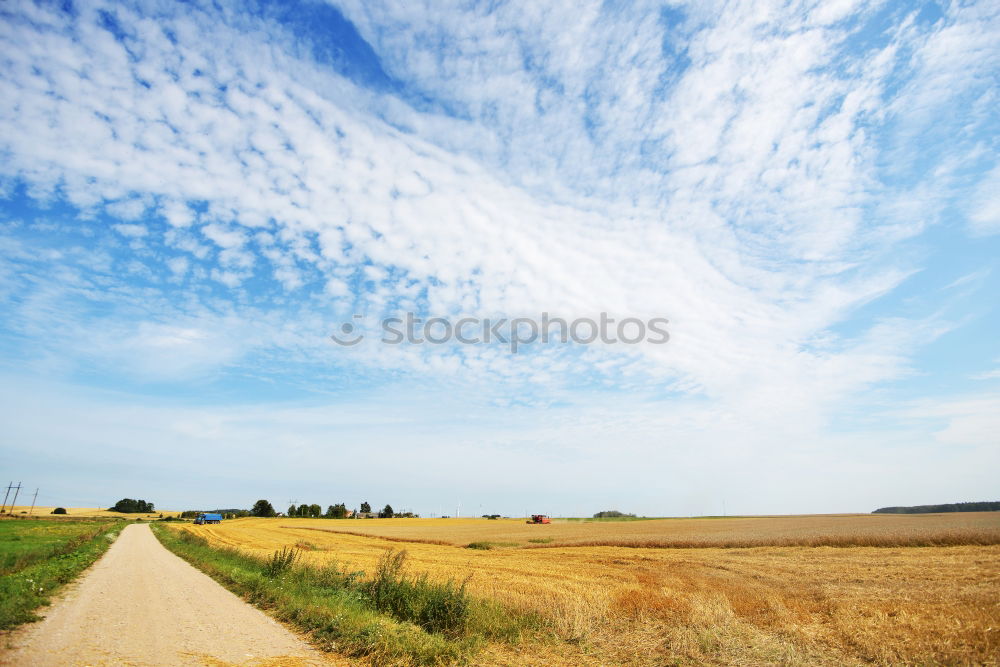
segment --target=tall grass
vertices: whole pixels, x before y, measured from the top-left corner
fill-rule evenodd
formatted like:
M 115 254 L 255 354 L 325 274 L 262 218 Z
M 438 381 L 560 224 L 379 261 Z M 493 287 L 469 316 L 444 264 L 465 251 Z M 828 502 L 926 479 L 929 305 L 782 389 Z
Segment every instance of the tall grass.
M 278 576 L 290 570 L 299 557 L 299 550 L 285 547 L 279 551 L 275 551 L 269 560 L 264 561 L 263 568 L 263 573 L 267 576 L 273 578 Z
M 442 664 L 466 661 L 485 641 L 517 642 L 524 634 L 536 632 L 542 625 L 537 617 L 514 613 L 493 602 L 472 598 L 466 591 L 465 583 L 430 581 L 426 575 L 413 576 L 406 571 L 406 551 L 386 551 L 371 577 L 362 572 L 347 572 L 335 563 L 320 567 L 300 562 L 298 550 L 285 547 L 264 559 L 234 549 L 212 547 L 200 536 L 155 525 L 154 532 L 165 546 L 252 603 L 310 633 L 311 640 L 321 648 L 354 657 L 364 657 L 374 664 Z
M 404 569 L 406 557 L 406 551 L 395 552 L 390 549 L 380 558 L 374 577 L 363 589 L 374 606 L 381 611 L 387 612 L 398 619 L 413 622 L 428 631 L 456 637 L 465 635 L 470 619 L 470 607 L 474 604 L 466 592 L 465 582 L 457 586 L 452 580 L 442 583 L 430 582 L 425 574 L 415 578 L 406 576 Z

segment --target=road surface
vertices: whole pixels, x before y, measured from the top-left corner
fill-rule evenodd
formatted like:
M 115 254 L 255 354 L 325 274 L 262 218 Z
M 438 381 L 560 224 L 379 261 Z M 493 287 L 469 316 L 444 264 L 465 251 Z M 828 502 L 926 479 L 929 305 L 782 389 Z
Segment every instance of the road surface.
M 130 524 L 102 558 L 48 608 L 43 608 L 44 620 L 24 627 L 6 639 L 10 647 L 0 652 L 0 664 L 23 666 L 104 666 L 253 665 L 276 667 L 335 664 L 336 659 L 311 647 L 285 627 L 220 586 L 216 582 L 164 548 L 153 535 L 148 525 Z

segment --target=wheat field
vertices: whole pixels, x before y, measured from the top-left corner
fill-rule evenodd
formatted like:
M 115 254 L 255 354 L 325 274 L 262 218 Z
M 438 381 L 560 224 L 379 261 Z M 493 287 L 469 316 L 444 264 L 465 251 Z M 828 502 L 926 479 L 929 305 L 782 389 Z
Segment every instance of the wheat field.
M 983 545 L 1000 544 L 1000 512 L 910 515 L 888 514 L 668 519 L 625 521 L 587 521 L 554 519 L 550 525 L 529 525 L 522 519 L 487 520 L 469 519 L 405 519 L 298 523 L 300 519 L 291 519 L 289 525 L 309 525 L 319 529 L 384 538 L 392 541 L 437 543 L 458 546 L 485 541 L 530 548 L 550 548 L 554 546 L 611 546 L 656 547 L 844 546 L 900 546 Z M 547 540 L 544 544 L 530 540 Z
M 442 579 L 466 579 L 471 592 L 550 619 L 555 639 L 516 646 L 492 646 L 480 657 L 484 664 L 1000 664 L 1000 549 L 996 538 L 1000 512 L 957 515 L 886 515 L 705 519 L 594 523 L 566 522 L 534 527 L 515 520 L 419 519 L 361 521 L 309 519 L 241 519 L 210 526 L 182 526 L 214 543 L 264 555 L 284 546 L 299 546 L 308 562 L 338 562 L 349 568 L 369 571 L 388 548 L 407 549 L 411 571 Z M 819 544 L 836 536 L 836 544 L 904 545 L 937 540 L 956 546 L 796 546 L 792 543 Z M 471 542 L 493 542 L 490 549 L 463 548 Z M 665 548 L 671 541 L 689 548 Z
M 66 516 L 80 518 L 107 517 L 134 519 L 140 518 L 147 519 L 157 519 L 161 514 L 165 517 L 175 517 L 180 515 L 179 511 L 157 511 L 150 513 L 125 513 L 113 511 L 97 507 L 65 507 L 67 514 L 55 516 Z M 23 505 L 8 508 L 13 515 L 26 515 L 30 512 L 32 516 L 40 516 L 49 517 L 56 506 L 37 506 Z

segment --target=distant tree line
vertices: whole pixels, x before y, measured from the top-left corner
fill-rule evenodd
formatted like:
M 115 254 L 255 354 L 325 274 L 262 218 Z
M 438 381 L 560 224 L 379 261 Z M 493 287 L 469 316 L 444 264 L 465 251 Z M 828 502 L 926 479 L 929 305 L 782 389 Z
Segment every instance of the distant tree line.
M 302 504 L 298 506 L 294 505 L 289 506 L 285 516 L 294 517 L 327 518 L 340 519 L 348 517 L 348 511 L 344 502 L 328 506 L 325 513 L 319 504 Z
M 355 518 L 417 518 L 418 516 L 411 512 L 396 513 L 388 503 L 378 514 L 372 512 L 369 502 L 361 502 L 360 509 L 352 511 L 348 509 L 345 503 L 339 503 L 327 506 L 325 512 L 319 504 L 292 504 L 288 508 L 284 516 L 303 518 L 327 518 L 332 519 Z M 222 514 L 224 519 L 229 519 L 249 516 L 258 517 L 277 517 L 278 513 L 270 502 L 265 499 L 257 500 L 250 510 L 240 509 L 219 509 L 206 511 Z M 195 518 L 207 510 L 186 510 L 180 513 L 180 518 Z
M 325 518 L 333 519 L 356 518 L 370 518 L 374 516 L 381 518 L 406 517 L 414 517 L 413 512 L 396 513 L 388 503 L 377 515 L 372 512 L 369 502 L 362 502 L 359 509 L 352 511 L 347 508 L 345 502 L 327 506 L 325 513 L 319 504 L 310 504 L 290 505 L 285 516 L 294 517 Z
M 959 512 L 973 512 L 1000 511 L 1000 501 L 985 501 L 981 502 L 967 502 L 931 505 L 887 507 L 877 509 L 872 513 L 907 514 L 938 513 Z
M 633 513 L 625 513 L 615 510 L 609 510 L 605 511 L 601 511 L 594 514 L 592 518 L 610 518 L 633 517 L 637 516 Z
M 209 510 L 212 512 L 221 514 L 228 518 L 237 518 L 250 516 L 250 510 L 231 508 L 221 509 Z
M 395 517 L 416 518 L 415 514 L 411 512 L 398 513 L 387 503 L 379 513 L 373 513 L 370 503 L 366 501 L 361 503 L 359 509 L 349 510 L 344 502 L 327 506 L 325 512 L 320 504 L 293 504 L 288 507 L 285 516 L 291 517 L 340 519 L 347 518 L 391 518 Z M 278 515 L 269 501 L 261 499 L 257 501 L 249 512 L 249 516 L 262 517 L 273 517 Z
M 236 509 L 231 508 L 227 509 L 203 510 L 185 510 L 180 513 L 180 518 L 185 519 L 194 518 L 203 513 L 216 513 L 222 515 L 224 519 L 232 519 L 251 516 L 251 511 L 244 509 Z
M 114 506 L 110 507 L 108 511 L 114 511 L 124 513 L 150 513 L 154 512 L 154 503 L 142 500 L 138 500 L 127 498 L 123 498 L 117 502 Z

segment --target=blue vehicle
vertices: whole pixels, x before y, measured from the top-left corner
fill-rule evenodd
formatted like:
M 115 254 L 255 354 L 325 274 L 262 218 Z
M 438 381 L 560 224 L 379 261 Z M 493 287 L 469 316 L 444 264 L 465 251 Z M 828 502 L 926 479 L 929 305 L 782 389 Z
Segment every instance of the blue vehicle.
M 222 520 L 222 515 L 217 513 L 200 513 L 194 521 L 194 524 L 200 525 L 205 524 L 219 524 Z

